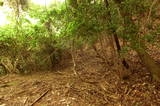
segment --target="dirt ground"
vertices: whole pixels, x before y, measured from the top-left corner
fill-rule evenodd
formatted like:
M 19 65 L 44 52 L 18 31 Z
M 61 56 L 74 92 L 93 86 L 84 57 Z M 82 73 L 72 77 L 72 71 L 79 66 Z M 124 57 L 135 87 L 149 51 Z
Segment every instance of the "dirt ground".
M 0 106 L 160 106 L 160 83 L 151 80 L 150 74 L 146 70 L 140 63 L 138 60 L 129 61 L 132 66 L 132 74 L 128 80 L 121 80 L 118 76 L 116 67 L 112 64 L 107 65 L 100 59 L 95 56 L 87 54 L 91 56 L 80 56 L 84 58 L 77 59 L 77 63 L 76 72 L 79 74 L 75 74 L 73 70 L 73 66 L 70 66 L 64 69 L 60 68 L 56 70 L 37 72 L 27 75 L 21 75 L 13 74 L 0 77 Z M 134 56 L 131 57 L 134 58 Z

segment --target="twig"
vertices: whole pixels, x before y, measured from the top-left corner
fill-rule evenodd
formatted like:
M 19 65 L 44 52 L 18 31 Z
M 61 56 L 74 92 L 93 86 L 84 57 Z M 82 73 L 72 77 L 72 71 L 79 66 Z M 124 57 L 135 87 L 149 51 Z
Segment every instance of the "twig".
M 154 0 L 150 7 L 149 16 L 148 14 L 147 23 L 150 19 L 151 14 L 152 12 L 153 6 L 155 5 L 158 0 Z
M 48 89 L 48 90 L 44 92 L 41 96 L 34 101 L 30 106 L 34 106 L 34 104 L 36 104 L 39 100 L 43 99 L 41 98 L 43 97 L 48 93 L 50 89 Z
M 141 25 L 143 26 L 141 27 L 144 27 L 144 29 L 143 33 L 146 33 L 147 31 L 146 25 L 147 26 L 149 23 L 150 25 L 151 20 L 150 20 L 153 8 L 153 7 L 156 3 L 158 0 L 154 0 L 151 5 L 149 9 L 149 12 L 147 18 L 146 16 L 147 19 L 145 23 Z
M 73 65 L 73 71 L 76 76 L 78 76 L 78 73 L 76 71 L 76 65 L 75 56 L 74 43 L 74 39 L 71 44 L 71 53 Z
M 24 102 L 24 106 L 25 106 L 28 100 L 28 97 L 27 97 Z
M 42 64 L 50 58 L 55 52 L 54 50 L 52 53 L 47 56 L 46 56 L 43 58 L 41 64 L 42 62 Z

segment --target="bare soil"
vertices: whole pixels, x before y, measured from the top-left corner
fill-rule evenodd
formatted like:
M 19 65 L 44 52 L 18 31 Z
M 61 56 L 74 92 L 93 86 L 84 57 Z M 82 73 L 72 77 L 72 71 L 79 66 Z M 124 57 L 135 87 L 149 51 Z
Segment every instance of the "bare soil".
M 129 63 L 132 67 L 132 74 L 128 80 L 121 80 L 118 75 L 117 68 L 114 64 L 107 64 L 93 54 L 93 51 L 89 52 L 84 55 L 81 54 L 77 60 L 76 72 L 78 73 L 76 76 L 73 70 L 73 66 L 70 66 L 64 69 L 59 68 L 49 71 L 37 72 L 27 75 L 22 75 L 12 74 L 0 77 L 0 106 L 160 106 L 160 83 L 151 80 L 150 74 L 147 71 L 140 63 L 135 54 L 129 57 L 134 61 L 129 61 Z

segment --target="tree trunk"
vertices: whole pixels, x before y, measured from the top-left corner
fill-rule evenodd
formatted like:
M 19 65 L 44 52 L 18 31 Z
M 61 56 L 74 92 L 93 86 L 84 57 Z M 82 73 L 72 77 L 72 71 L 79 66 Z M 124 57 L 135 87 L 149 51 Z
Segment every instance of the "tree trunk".
M 152 57 L 148 54 L 146 50 L 145 43 L 142 41 L 138 42 L 140 43 L 140 48 L 142 48 L 138 50 L 137 48 L 136 51 L 138 54 L 141 60 L 141 61 L 143 64 L 151 74 L 154 81 L 155 80 L 160 82 L 160 65 L 157 64 Z M 123 0 L 115 0 L 116 3 L 120 4 Z M 121 15 L 125 17 L 126 16 L 128 15 L 124 15 L 122 11 L 121 10 Z M 137 38 L 136 37 L 137 41 L 141 40 L 138 38 Z M 131 19 L 130 19 L 131 21 L 133 20 Z M 134 22 L 131 23 L 134 24 Z M 129 15 L 128 17 L 130 18 Z
M 153 58 L 151 58 L 151 57 L 145 50 L 141 51 L 142 50 L 137 50 L 137 52 L 143 64 L 146 68 L 149 72 L 150 70 L 150 72 L 152 76 L 153 80 L 159 81 L 160 83 L 160 65 L 159 65 L 155 62 Z
M 139 50 L 137 49 L 136 51 L 138 54 L 141 60 L 145 67 L 149 70 L 151 74 L 153 79 L 160 82 L 160 65 L 156 64 L 156 63 L 152 57 L 146 52 L 145 48 L 145 44 L 142 42 L 140 42 L 141 46 L 141 49 L 143 50 Z M 119 4 L 124 0 L 115 0 L 116 3 Z M 106 6 L 110 5 L 109 4 L 107 0 L 105 0 Z M 117 42 L 116 39 L 117 36 L 118 35 L 114 36 L 115 40 L 115 42 Z M 124 61 L 123 61 L 122 60 L 123 64 L 127 63 Z M 116 43 L 117 47 L 119 46 L 117 44 L 119 43 Z M 124 16 L 123 14 L 122 16 Z
M 121 69 L 119 71 L 120 72 L 120 76 L 122 79 L 128 79 L 130 72 L 129 72 L 129 66 L 128 63 L 126 62 L 125 58 L 122 58 L 120 61 L 121 61 L 123 67 L 121 67 Z M 117 49 L 117 51 L 120 57 L 121 45 L 120 45 L 119 38 L 118 38 L 118 35 L 115 33 L 115 31 L 113 31 L 113 37 L 114 37 L 115 44 Z M 104 0 L 107 9 L 109 4 L 108 2 L 108 0 Z M 117 0 L 118 3 L 120 3 L 120 1 L 119 0 Z M 110 17 L 110 12 L 108 13 Z M 120 65 L 121 66 L 121 65 Z M 124 68 L 123 68 L 124 67 Z

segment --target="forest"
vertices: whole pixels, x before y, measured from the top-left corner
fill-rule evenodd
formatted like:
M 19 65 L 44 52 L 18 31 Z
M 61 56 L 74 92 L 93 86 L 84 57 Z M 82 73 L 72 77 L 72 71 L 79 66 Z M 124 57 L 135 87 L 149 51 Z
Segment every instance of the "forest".
M 0 106 L 160 106 L 160 0 L 0 0 Z

